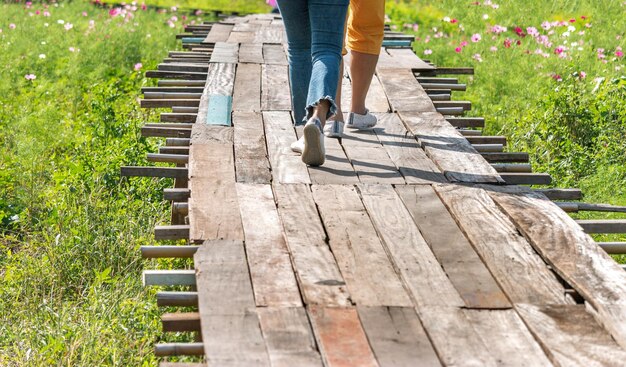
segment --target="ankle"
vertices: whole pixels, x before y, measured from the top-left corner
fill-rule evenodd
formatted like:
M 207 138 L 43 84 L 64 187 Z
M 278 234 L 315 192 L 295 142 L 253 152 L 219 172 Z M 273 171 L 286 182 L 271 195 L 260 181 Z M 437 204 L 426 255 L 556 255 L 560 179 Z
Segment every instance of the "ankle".
M 351 111 L 353 113 L 355 113 L 361 115 L 365 115 L 367 114 L 367 110 L 364 105 L 363 107 L 352 108 Z

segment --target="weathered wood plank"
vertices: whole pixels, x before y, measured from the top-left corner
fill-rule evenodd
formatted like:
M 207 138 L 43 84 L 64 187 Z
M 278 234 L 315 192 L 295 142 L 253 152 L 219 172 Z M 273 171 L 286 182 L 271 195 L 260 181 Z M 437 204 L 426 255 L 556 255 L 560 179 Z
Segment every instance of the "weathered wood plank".
M 288 64 L 287 58 L 285 54 L 284 48 L 282 44 L 263 44 L 263 53 L 264 63 L 270 65 L 270 64 L 277 65 L 283 65 L 287 66 Z
M 428 244 L 450 280 L 468 308 L 485 308 L 489 309 L 510 308 L 511 305 L 489 271 L 485 266 L 433 189 L 429 186 L 397 186 L 396 191 Z
M 380 61 L 377 67 L 382 68 L 397 68 L 421 71 L 433 70 L 436 68 L 422 60 L 414 53 L 412 49 L 398 49 L 388 48 L 388 49 L 381 51 Z
M 386 247 L 407 288 L 411 294 L 413 301 L 418 307 L 427 305 L 458 306 L 462 308 L 465 304 L 444 272 L 401 201 L 390 185 L 362 185 L 358 186 L 365 206 L 369 215 Z
M 207 121 L 210 97 L 214 95 L 228 96 L 232 96 L 234 86 L 235 76 L 236 64 L 226 63 L 212 63 L 209 67 L 208 75 L 206 84 L 197 113 L 198 113 L 196 124 L 206 124 Z
M 215 23 L 211 28 L 207 36 L 202 43 L 214 44 L 218 42 L 226 42 L 228 39 L 231 32 L 233 28 L 233 25 Z
M 501 212 L 485 191 L 477 188 L 449 185 L 436 185 L 435 189 L 490 271 L 512 303 L 558 304 L 574 303 L 568 295 L 566 298 L 564 288 L 529 244 L 517 231 L 515 227 L 507 217 Z
M 322 361 L 321 356 L 317 348 L 313 334 L 305 309 L 301 307 L 277 308 L 267 308 L 259 309 L 259 316 L 261 327 L 267 347 L 272 367 L 289 367 L 296 366 L 300 367 L 317 366 L 322 366 Z
M 239 111 L 256 112 L 261 111 L 260 100 L 261 102 L 261 66 L 257 64 L 239 64 L 237 68 L 238 70 L 236 74 L 234 87 L 233 100 L 233 111 Z
M 237 184 L 237 193 L 240 203 L 240 209 L 245 235 L 245 244 L 249 267 L 254 288 L 255 299 L 257 307 L 295 307 L 302 306 L 299 290 L 284 237 L 282 233 L 282 227 L 275 204 L 271 186 L 267 185 Z
M 615 366 L 622 365 L 626 359 L 626 353 L 597 322 L 585 309 L 585 305 L 541 305 L 517 304 L 516 309 L 537 339 L 547 351 L 548 355 L 555 365 L 564 366 Z
M 397 68 L 391 69 L 377 68 L 377 75 L 382 85 L 393 111 L 406 112 L 436 112 L 434 105 L 420 84 L 415 79 L 412 72 L 408 69 Z
M 377 75 L 374 75 L 367 94 L 365 104 L 369 110 L 371 112 L 386 113 L 390 111 L 390 105 L 382 85 L 379 80 Z
M 312 184 L 355 184 L 359 183 L 358 177 L 352 165 L 348 159 L 341 145 L 339 144 L 338 139 L 325 138 L 326 162 L 321 166 L 307 166 Z
M 202 242 L 209 239 L 238 239 L 243 240 L 243 230 L 239 210 L 239 205 L 235 190 L 235 172 L 233 148 L 233 128 L 195 124 L 192 131 L 189 168 L 189 188 L 194 193 L 189 202 L 190 241 L 194 243 Z
M 207 113 L 206 124 L 212 125 L 231 126 L 232 124 L 232 96 L 214 95 L 210 95 L 208 98 L 209 100 L 207 108 Z
M 290 86 L 288 76 L 288 66 L 282 65 L 274 65 L 262 64 L 262 81 L 261 104 L 261 109 L 264 111 L 287 111 L 291 110 L 291 103 Z
M 356 309 L 352 308 L 334 308 L 318 306 L 310 306 L 309 313 L 315 334 L 325 365 L 329 367 L 347 367 L 356 366 L 365 367 L 378 365 L 371 349 L 364 331 L 360 323 Z
M 277 24 L 274 25 L 268 24 L 266 25 L 262 25 L 260 29 L 256 32 L 256 36 L 254 42 L 260 44 L 281 44 L 285 42 L 286 38 L 284 35 L 284 26 Z
M 206 359 L 209 365 L 230 366 L 269 366 L 269 359 L 261 332 L 257 315 L 254 309 L 255 305 L 243 241 L 206 241 L 194 255 L 194 261 L 197 275 L 198 305 L 202 325 L 202 337 Z
M 230 43 L 249 43 L 254 41 L 255 36 L 255 32 L 249 31 L 235 31 L 233 30 L 230 34 L 228 39 L 227 42 Z
M 279 213 L 283 224 L 283 228 L 305 304 L 310 305 L 314 304 L 329 306 L 350 306 L 351 302 L 345 283 L 334 257 L 326 242 L 326 235 L 320 219 L 308 185 L 293 185 L 273 184 L 274 194 L 277 201 Z
M 314 199 L 320 212 L 328 238 L 329 244 L 345 281 L 353 303 L 360 306 L 405 306 L 410 307 L 412 303 L 394 269 L 359 197 L 354 186 L 328 185 L 313 185 L 312 190 Z
M 428 155 L 444 173 L 447 179 L 453 182 L 492 183 L 500 183 L 504 182 L 494 168 L 490 166 L 462 135 L 453 127 L 439 113 L 426 113 L 404 112 L 399 114 L 408 129 L 418 140 Z
M 380 365 L 384 367 L 389 366 L 405 367 L 420 366 L 442 366 L 413 308 L 399 307 L 356 307 L 366 335 Z
M 275 111 L 269 112 L 265 111 L 263 115 L 267 148 L 273 176 L 274 182 L 281 183 L 310 183 L 309 173 L 299 154 L 295 153 L 291 150 L 290 145 L 297 140 L 295 132 L 293 127 L 290 113 L 286 111 Z
M 399 169 L 400 172 L 408 184 L 426 184 L 435 182 L 440 183 L 447 181 L 437 166 L 428 158 L 415 139 L 408 132 L 395 112 L 394 113 L 376 114 L 378 122 L 374 131 L 391 159 Z
M 237 182 L 254 183 L 270 183 L 271 177 L 270 166 L 266 147 L 262 117 L 260 113 L 248 112 L 233 112 L 234 128 L 234 147 L 236 174 Z
M 210 63 L 231 63 L 235 64 L 238 62 L 238 58 L 239 44 L 235 43 L 217 42 L 211 55 Z
M 256 63 L 260 64 L 264 63 L 263 52 L 263 44 L 247 43 L 243 43 L 240 45 L 239 56 L 239 63 Z
M 620 346 L 626 348 L 626 276 L 626 272 L 594 242 L 572 218 L 541 194 L 519 187 L 505 188 L 490 188 L 489 194 L 528 240 L 534 248 L 557 273 L 594 307 L 597 312 L 597 317 Z

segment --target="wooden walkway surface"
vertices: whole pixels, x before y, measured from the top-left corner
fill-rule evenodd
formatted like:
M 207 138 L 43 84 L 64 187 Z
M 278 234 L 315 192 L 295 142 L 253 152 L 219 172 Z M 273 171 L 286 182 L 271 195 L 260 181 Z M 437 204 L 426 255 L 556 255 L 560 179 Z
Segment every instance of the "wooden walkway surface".
M 163 115 L 190 131 L 170 154 L 177 183 L 188 181 L 189 190 L 169 191 L 187 198 L 188 223 L 163 229 L 188 235 L 189 245 L 170 247 L 172 252 L 194 258 L 195 270 L 178 273 L 179 284 L 195 286 L 197 292 L 170 294 L 180 305 L 197 306 L 198 313 L 168 314 L 173 326 L 185 319 L 193 326 L 180 330 L 199 330 L 202 343 L 191 354 L 203 353 L 208 366 L 618 366 L 626 364 L 626 273 L 588 236 L 581 227 L 543 193 L 524 186 L 505 185 L 506 175 L 468 136 L 451 124 L 454 119 L 434 101 L 424 86 L 435 67 L 418 58 L 409 48 L 384 48 L 366 103 L 380 120 L 373 131 L 346 131 L 342 141 L 326 138 L 327 160 L 322 167 L 307 167 L 288 146 L 299 137 L 290 112 L 288 70 L 282 21 L 271 14 L 228 18 L 212 26 L 205 39 L 190 53 L 187 75 L 195 64 L 203 76 L 193 89 L 189 84 L 162 83 L 173 88 L 167 99 L 194 97 L 188 105 L 176 104 L 175 113 Z M 345 108 L 349 106 L 350 78 L 343 78 Z

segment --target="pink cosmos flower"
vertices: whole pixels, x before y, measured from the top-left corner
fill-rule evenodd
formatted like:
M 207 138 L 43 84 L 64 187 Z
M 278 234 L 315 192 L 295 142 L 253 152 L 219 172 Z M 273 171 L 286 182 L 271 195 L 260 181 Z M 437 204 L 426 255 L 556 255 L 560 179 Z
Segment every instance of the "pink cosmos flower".
M 109 10 L 109 14 L 111 17 L 115 17 L 121 14 L 122 12 L 121 8 L 113 8 Z
M 624 56 L 624 52 L 623 52 L 621 47 L 618 46 L 616 49 L 615 54 L 615 56 L 619 58 L 623 58 Z
M 462 47 L 456 47 L 455 50 L 456 53 L 461 53 L 462 51 Z
M 134 66 L 134 70 L 137 71 L 141 70 L 143 66 L 142 63 L 136 63 Z
M 25 79 L 31 81 L 36 79 L 36 75 L 34 74 L 26 74 L 25 77 Z
M 461 47 L 465 47 L 468 46 L 468 42 L 466 41 L 462 41 L 460 44 Z
M 563 53 L 565 51 L 563 47 L 562 46 L 558 46 L 554 51 L 555 54 L 559 55 Z
M 579 74 L 579 78 L 581 79 L 585 79 L 587 76 L 586 72 L 582 71 Z
M 530 36 L 534 37 L 538 37 L 539 35 L 539 31 L 534 27 L 527 27 L 526 31 Z
M 9 29 L 15 29 L 16 27 L 17 26 L 13 23 L 12 23 L 10 24 L 9 25 Z
M 491 52 L 497 52 L 498 50 L 499 49 L 495 46 L 492 46 L 490 49 Z
M 147 5 L 144 3 L 142 3 L 141 8 L 141 10 L 145 11 L 146 9 L 147 11 Z
M 43 14 L 44 17 L 50 17 L 51 15 L 52 14 L 48 11 L 44 11 Z
M 471 57 L 475 60 L 479 62 L 483 62 L 483 60 L 480 54 L 475 54 Z
M 426 49 L 425 51 L 424 49 L 424 55 L 430 55 L 434 52 L 430 49 Z
M 472 35 L 471 40 L 472 42 L 476 43 L 480 41 L 481 41 L 482 37 L 480 34 L 476 33 L 477 34 Z
M 504 47 L 506 48 L 510 48 L 512 44 L 512 40 L 508 38 L 506 38 L 504 42 Z
M 558 74 L 553 74 L 552 77 L 555 81 L 560 82 L 563 80 L 561 76 Z
M 73 24 L 69 23 L 66 23 L 64 26 L 65 30 L 68 31 L 73 28 Z
M 266 3 L 270 6 L 275 8 L 276 6 L 277 8 L 277 4 L 276 0 L 266 0 Z

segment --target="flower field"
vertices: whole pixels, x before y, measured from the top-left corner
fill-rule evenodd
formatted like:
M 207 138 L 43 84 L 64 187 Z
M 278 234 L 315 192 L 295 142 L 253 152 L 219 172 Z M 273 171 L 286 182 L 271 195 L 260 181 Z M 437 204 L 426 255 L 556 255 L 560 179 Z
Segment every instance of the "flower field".
M 141 286 L 141 269 L 174 266 L 166 261 L 148 265 L 139 257 L 139 246 L 153 243 L 151 227 L 168 221 L 169 211 L 160 190 L 171 185 L 169 180 L 120 178 L 120 165 L 145 165 L 145 152 L 154 151 L 155 139 L 143 139 L 138 132 L 142 122 L 157 120 L 156 112 L 138 109 L 140 87 L 153 83 L 144 77 L 144 71 L 154 68 L 176 44 L 174 35 L 181 31 L 182 25 L 209 19 L 203 12 L 192 13 L 184 9 L 217 9 L 235 11 L 268 11 L 264 1 L 236 0 L 196 1 L 151 0 L 146 3 L 168 8 L 159 12 L 148 9 L 142 3 L 106 8 L 83 2 L 0 4 L 0 366 L 101 366 L 157 366 L 151 349 L 162 333 L 153 291 Z M 473 101 L 472 115 L 486 117 L 488 133 L 508 135 L 512 151 L 529 151 L 536 171 L 551 172 L 559 187 L 579 187 L 587 194 L 586 201 L 626 205 L 626 20 L 626 0 L 598 0 L 505 2 L 444 0 L 388 1 L 387 13 L 394 28 L 417 36 L 414 48 L 418 55 L 442 66 L 474 66 L 477 74 L 462 78 L 469 90 L 453 97 Z M 186 334 L 171 334 L 166 341 L 189 340 Z M 602 240 L 626 240 L 615 235 Z

